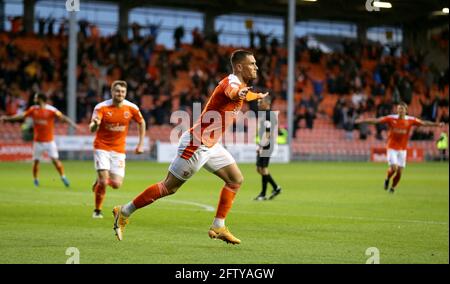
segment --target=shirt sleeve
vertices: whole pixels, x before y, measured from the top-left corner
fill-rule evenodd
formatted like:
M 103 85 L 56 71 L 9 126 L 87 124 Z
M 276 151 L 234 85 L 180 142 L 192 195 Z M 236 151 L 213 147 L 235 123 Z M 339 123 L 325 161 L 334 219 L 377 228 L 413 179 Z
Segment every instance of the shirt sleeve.
M 380 123 L 385 123 L 390 124 L 392 122 L 392 118 L 388 116 L 385 116 L 380 118 Z
M 54 115 L 59 118 L 62 117 L 62 114 L 58 109 L 54 108 L 53 111 Z
M 101 108 L 97 107 L 95 107 L 93 112 L 92 119 L 97 118 L 99 118 L 101 120 L 103 117 L 103 112 Z
M 34 108 L 35 107 L 31 107 L 29 108 L 23 113 L 24 117 L 28 117 L 32 116 Z
M 143 119 L 143 117 L 140 111 L 139 110 L 139 109 L 132 108 L 133 120 L 138 123 L 142 123 Z
M 224 87 L 224 92 L 226 96 L 233 100 L 235 100 L 236 99 L 238 95 L 237 94 L 240 88 L 239 84 L 238 84 L 234 82 L 230 82 L 232 83 L 227 83 Z
M 418 118 L 416 118 L 414 117 L 412 121 L 412 125 L 417 126 L 422 126 L 424 124 L 422 120 Z

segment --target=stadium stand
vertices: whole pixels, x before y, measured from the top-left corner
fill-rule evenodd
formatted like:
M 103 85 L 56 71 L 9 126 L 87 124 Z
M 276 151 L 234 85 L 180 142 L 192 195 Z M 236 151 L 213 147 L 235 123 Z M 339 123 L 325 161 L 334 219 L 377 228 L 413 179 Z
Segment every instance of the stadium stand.
M 432 72 L 419 54 L 407 50 L 397 57 L 385 52 L 383 46 L 377 43 L 354 41 L 342 41 L 342 51 L 324 53 L 304 45 L 305 38 L 298 38 L 296 44 L 297 68 L 295 96 L 296 131 L 292 150 L 295 159 L 314 159 L 343 160 L 352 159 L 367 160 L 372 147 L 383 147 L 383 140 L 377 139 L 375 127 L 370 127 L 366 137 L 361 139 L 359 129 L 354 128 L 353 121 L 360 116 L 375 116 L 381 103 L 386 101 L 390 106 L 401 99 L 409 103 L 409 114 L 419 117 L 423 116 L 424 103 L 435 107 L 433 121 L 448 121 L 448 71 L 439 77 Z M 119 78 L 129 82 L 128 99 L 140 106 L 148 125 L 148 133 L 152 146 L 157 140 L 168 141 L 172 127 L 169 122 L 171 112 L 181 109 L 191 112 L 193 102 L 204 103 L 218 80 L 229 72 L 227 59 L 234 47 L 217 45 L 207 40 L 192 45 L 183 43 L 178 49 L 169 49 L 156 43 L 152 36 L 127 39 L 117 36 L 101 37 L 96 34 L 78 33 L 78 67 L 77 122 L 84 126 L 78 135 L 88 135 L 87 126 L 93 106 L 107 96 L 110 83 Z M 0 54 L 3 59 L 0 65 L 0 113 L 24 111 L 24 102 L 30 103 L 31 94 L 37 90 L 46 92 L 55 106 L 65 113 L 66 105 L 64 94 L 67 46 L 67 36 L 63 35 L 18 35 L 12 31 L 0 33 Z M 260 77 L 255 84 L 255 89 L 269 89 L 274 100 L 272 109 L 280 111 L 280 125 L 287 125 L 286 87 L 287 53 L 282 47 L 260 46 L 254 49 L 260 68 Z M 434 144 L 441 130 L 433 129 L 429 140 L 411 140 L 411 146 L 425 149 L 427 158 L 431 159 L 438 155 Z M 19 142 L 21 138 L 20 125 L 4 123 L 0 142 Z M 448 50 L 448 31 L 435 35 L 438 47 Z M 56 134 L 67 134 L 67 125 L 58 125 Z M 130 135 L 137 134 L 132 126 Z

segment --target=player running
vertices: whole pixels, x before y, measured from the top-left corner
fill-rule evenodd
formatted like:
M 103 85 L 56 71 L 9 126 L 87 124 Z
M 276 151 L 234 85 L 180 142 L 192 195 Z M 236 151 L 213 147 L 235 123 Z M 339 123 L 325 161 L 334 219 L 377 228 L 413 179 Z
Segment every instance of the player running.
M 96 136 L 94 142 L 94 156 L 95 168 L 97 171 L 97 179 L 91 188 L 95 194 L 95 207 L 92 218 L 103 218 L 102 207 L 106 192 L 106 188 L 108 185 L 117 190 L 122 185 L 125 172 L 125 161 L 126 157 L 125 152 L 126 138 L 130 121 L 133 120 L 138 124 L 138 130 L 139 140 L 135 153 L 142 154 L 143 152 L 145 132 L 146 127 L 145 122 L 137 106 L 125 99 L 127 90 L 127 83 L 124 81 L 114 81 L 111 86 L 111 91 L 112 99 L 100 103 L 95 106 L 89 128 L 92 133 L 96 131 Z
M 34 184 L 37 188 L 40 185 L 38 177 L 40 159 L 45 152 L 47 153 L 60 176 L 61 180 L 66 187 L 70 186 L 69 181 L 65 175 L 63 165 L 59 158 L 57 147 L 54 138 L 54 121 L 55 117 L 64 122 L 68 123 L 77 130 L 78 126 L 71 119 L 64 115 L 56 108 L 48 104 L 46 95 L 42 93 L 36 93 L 34 96 L 34 105 L 27 109 L 24 113 L 12 116 L 4 116 L 0 117 L 0 121 L 7 121 L 11 122 L 16 121 L 20 121 L 29 116 L 33 121 L 34 134 L 33 141 L 33 174 Z
M 407 150 L 407 146 L 411 128 L 414 126 L 442 126 L 445 124 L 428 121 L 424 121 L 414 117 L 407 115 L 407 103 L 402 102 L 397 105 L 397 115 L 391 115 L 375 118 L 359 119 L 354 122 L 358 124 L 363 123 L 375 124 L 380 123 L 386 123 L 389 128 L 387 143 L 387 157 L 389 168 L 387 172 L 387 176 L 384 182 L 384 189 L 389 191 L 390 193 L 394 193 L 395 189 L 399 182 L 402 174 L 402 172 L 406 165 Z M 389 189 L 389 185 L 391 177 L 393 177 L 393 181 L 391 186 Z
M 152 185 L 127 204 L 114 207 L 113 211 L 114 219 L 114 229 L 118 240 L 122 240 L 124 228 L 128 221 L 129 216 L 135 211 L 152 203 L 158 199 L 174 193 L 203 166 L 209 171 L 213 173 L 224 181 L 224 185 L 221 191 L 216 213 L 213 223 L 208 232 L 209 238 L 220 239 L 228 243 L 239 244 L 241 241 L 232 235 L 225 225 L 225 219 L 232 206 L 233 201 L 243 181 L 243 176 L 234 159 L 228 151 L 218 142 L 226 129 L 231 126 L 237 113 L 241 109 L 244 100 L 249 101 L 266 97 L 269 93 L 258 93 L 250 92 L 248 84 L 257 77 L 258 68 L 253 54 L 243 50 L 236 50 L 231 56 L 231 63 L 234 73 L 221 80 L 208 101 L 199 119 L 194 126 L 180 137 L 177 155 L 169 167 L 167 176 L 164 180 Z

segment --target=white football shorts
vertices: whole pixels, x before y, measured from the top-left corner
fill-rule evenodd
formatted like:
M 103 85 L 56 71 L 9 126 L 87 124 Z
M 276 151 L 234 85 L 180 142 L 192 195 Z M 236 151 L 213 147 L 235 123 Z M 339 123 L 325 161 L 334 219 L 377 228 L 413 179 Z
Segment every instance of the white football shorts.
M 196 148 L 192 149 L 189 159 L 182 158 L 184 153 L 185 158 L 187 153 L 190 150 L 191 134 L 188 130 L 180 137 L 180 139 L 176 156 L 169 166 L 169 171 L 176 177 L 181 180 L 187 180 L 203 167 L 213 173 L 222 168 L 235 163 L 235 161 L 231 154 L 220 144 L 216 143 L 213 147 L 209 148 L 205 145 L 201 145 Z
M 42 156 L 46 151 L 48 155 L 48 156 L 53 159 L 58 159 L 59 157 L 57 147 L 55 141 L 50 141 L 52 142 L 34 142 L 33 145 L 33 160 L 40 160 Z
M 118 153 L 113 151 L 109 151 L 97 149 L 94 149 L 94 156 L 95 168 L 98 172 L 98 170 L 107 170 L 111 173 L 123 177 L 125 176 L 125 163 L 126 155 L 122 153 Z
M 405 168 L 406 164 L 407 152 L 407 150 L 401 150 L 387 149 L 387 157 L 388 163 L 391 167 L 391 165 L 396 165 L 399 167 Z

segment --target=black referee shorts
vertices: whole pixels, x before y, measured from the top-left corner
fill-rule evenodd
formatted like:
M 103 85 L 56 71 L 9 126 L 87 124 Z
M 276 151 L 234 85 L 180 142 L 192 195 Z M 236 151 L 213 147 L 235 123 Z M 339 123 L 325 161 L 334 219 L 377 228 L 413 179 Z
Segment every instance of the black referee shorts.
M 269 166 L 270 158 L 271 157 L 260 157 L 259 153 L 257 156 L 257 160 L 256 165 L 258 167 L 262 167 L 264 168 Z

